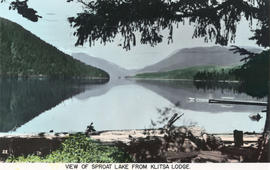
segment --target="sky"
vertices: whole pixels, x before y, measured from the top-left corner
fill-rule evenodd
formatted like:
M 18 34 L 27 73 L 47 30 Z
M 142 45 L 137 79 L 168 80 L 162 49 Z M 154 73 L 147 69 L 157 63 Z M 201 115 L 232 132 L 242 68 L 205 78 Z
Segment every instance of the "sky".
M 94 57 L 101 58 L 114 63 L 126 69 L 138 69 L 158 62 L 164 59 L 177 50 L 184 48 L 188 48 L 202 46 L 212 46 L 216 44 L 212 43 L 205 43 L 202 38 L 192 39 L 193 30 L 193 26 L 188 24 L 182 25 L 181 23 L 178 29 L 174 29 L 173 43 L 167 44 L 166 40 L 154 47 L 138 44 L 129 51 L 124 50 L 122 47 L 118 46 L 119 42 L 118 40 L 113 43 L 107 43 L 105 46 L 96 42 L 95 46 L 90 47 L 86 44 L 83 46 L 75 47 L 76 37 L 73 36 L 74 29 L 70 27 L 70 25 L 67 20 L 68 17 L 76 16 L 76 14 L 83 11 L 82 5 L 76 2 L 66 3 L 66 0 L 29 0 L 29 7 L 33 8 L 38 11 L 38 15 L 43 17 L 37 22 L 32 22 L 18 15 L 16 11 L 8 10 L 9 4 L 6 2 L 0 4 L 0 17 L 8 19 L 19 24 L 29 31 L 48 43 L 54 46 L 65 53 L 70 54 L 77 52 L 82 52 Z M 242 46 L 256 46 L 256 42 L 247 39 L 253 35 L 250 31 L 248 23 L 242 20 L 239 24 L 235 43 L 234 44 Z

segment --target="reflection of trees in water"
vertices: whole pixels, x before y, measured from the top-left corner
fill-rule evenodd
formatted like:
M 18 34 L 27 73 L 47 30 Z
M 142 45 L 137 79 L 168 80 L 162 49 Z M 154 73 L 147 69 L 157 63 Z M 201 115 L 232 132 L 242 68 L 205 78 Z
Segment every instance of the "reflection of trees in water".
M 257 98 L 264 98 L 267 91 L 266 86 L 262 84 L 258 84 L 257 82 L 252 83 L 252 82 L 237 83 L 231 82 L 226 82 L 208 81 L 194 81 L 193 83 L 196 88 L 199 89 L 203 89 L 204 91 L 215 90 L 219 90 L 223 93 L 225 93 L 225 91 L 230 91 L 236 94 L 245 94 L 252 97 Z
M 70 80 L 46 80 L 30 79 L 20 80 L 9 78 L 2 78 L 0 81 L 0 132 L 7 132 L 20 126 L 29 121 L 43 112 L 55 106 L 64 100 L 84 91 L 84 85 L 88 81 Z
M 219 105 L 208 104 L 208 99 L 213 98 L 219 99 L 225 97 L 233 98 L 239 100 L 256 100 L 249 96 L 244 93 L 238 93 L 237 88 L 238 83 L 220 83 L 218 84 L 202 82 L 201 84 L 195 84 L 191 81 L 167 81 L 141 80 L 137 81 L 136 79 L 136 83 L 152 91 L 168 100 L 173 103 L 180 101 L 181 104 L 179 108 L 188 110 L 197 111 L 201 111 L 213 113 L 217 113 L 230 111 L 235 112 L 252 112 L 256 111 L 261 110 L 261 106 L 249 106 L 235 105 L 229 108 L 227 107 L 222 107 Z M 199 102 L 191 102 L 189 98 L 204 99 Z
M 224 82 L 208 81 L 194 81 L 193 83 L 196 88 L 199 89 L 203 89 L 204 91 L 213 90 L 219 90 L 223 93 L 225 92 L 223 91 L 228 91 L 228 90 L 233 93 L 237 94 L 240 93 L 239 88 L 240 84 L 238 83 L 228 82 Z

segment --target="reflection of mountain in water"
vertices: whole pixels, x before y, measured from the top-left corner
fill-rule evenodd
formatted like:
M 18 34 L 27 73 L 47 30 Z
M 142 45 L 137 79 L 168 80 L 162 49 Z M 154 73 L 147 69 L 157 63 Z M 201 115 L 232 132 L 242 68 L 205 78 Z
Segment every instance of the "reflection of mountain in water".
M 100 85 L 101 84 L 96 85 L 86 86 L 85 91 L 84 93 L 81 93 L 75 96 L 77 98 L 81 100 L 85 100 L 91 97 L 100 96 L 108 92 L 108 91 L 114 87 L 124 85 L 134 84 L 134 83 L 125 79 L 120 79 L 118 80 L 110 80 L 108 83 Z
M 25 80 L 9 79 L 0 79 L 0 132 L 6 132 L 11 130 L 15 127 L 18 127 L 29 121 L 44 111 L 48 110 L 57 105 L 64 100 L 84 91 L 85 84 L 88 84 L 88 82 L 77 81 L 71 80 L 47 80 L 29 79 Z M 93 83 L 99 83 L 98 81 Z
M 173 81 L 161 81 L 141 80 L 137 80 L 136 83 L 155 92 L 160 95 L 167 99 L 173 103 L 180 102 L 180 108 L 185 109 L 199 111 L 210 112 L 214 113 L 227 111 L 240 112 L 259 112 L 264 109 L 264 107 L 258 106 L 229 105 L 211 104 L 207 103 L 207 100 L 204 100 L 204 102 L 190 102 L 188 98 L 207 99 L 213 98 L 217 99 L 226 98 L 241 100 L 256 100 L 244 94 L 240 94 L 233 90 L 234 85 L 228 85 L 228 89 L 227 87 L 213 89 L 209 88 L 201 89 L 197 89 L 193 84 L 193 82 Z

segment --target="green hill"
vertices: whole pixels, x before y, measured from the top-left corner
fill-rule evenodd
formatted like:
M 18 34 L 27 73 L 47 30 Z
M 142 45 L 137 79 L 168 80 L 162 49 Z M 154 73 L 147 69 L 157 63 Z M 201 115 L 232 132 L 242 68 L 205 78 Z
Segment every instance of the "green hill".
M 222 66 L 224 67 L 218 66 L 193 66 L 195 67 L 190 67 L 182 69 L 180 69 L 164 72 L 160 72 L 144 73 L 138 74 L 134 77 L 137 78 L 156 79 L 194 79 L 194 76 L 201 72 L 214 73 L 214 72 L 228 75 L 229 70 L 230 70 L 235 67 L 233 66 L 226 66 L 228 67 Z M 231 79 L 231 78 L 232 77 L 228 78 Z
M 19 25 L 6 19 L 0 18 L 0 75 L 9 76 L 46 76 L 53 77 L 77 77 L 100 78 L 109 78 L 109 74 L 100 69 L 84 64 L 79 61 L 74 59 L 70 56 L 62 52 L 56 48 L 42 40 L 25 29 Z

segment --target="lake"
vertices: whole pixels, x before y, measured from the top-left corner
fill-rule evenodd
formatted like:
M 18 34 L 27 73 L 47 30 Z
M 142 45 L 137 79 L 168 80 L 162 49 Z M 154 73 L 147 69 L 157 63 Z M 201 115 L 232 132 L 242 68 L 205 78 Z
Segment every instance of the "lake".
M 52 130 L 55 132 L 76 132 L 85 131 L 86 128 L 92 121 L 96 130 L 144 129 L 145 128 L 162 127 L 168 118 L 175 113 L 185 113 L 174 125 L 197 125 L 203 128 L 210 133 L 232 133 L 235 129 L 252 132 L 262 132 L 265 121 L 265 114 L 260 112 L 267 108 L 259 106 L 226 105 L 218 104 L 209 104 L 206 100 L 210 98 L 221 99 L 250 100 L 258 100 L 244 94 L 239 94 L 234 89 L 235 83 L 222 84 L 222 86 L 210 87 L 200 87 L 192 82 L 174 81 L 124 80 L 122 79 L 111 82 L 97 81 L 60 80 L 34 79 L 29 80 L 21 79 L 2 79 L 0 81 L 0 132 L 5 133 L 31 133 L 48 132 Z M 253 121 L 248 117 L 252 113 L 259 113 L 261 114 L 263 118 L 259 121 Z M 195 101 L 189 98 L 195 98 Z

